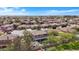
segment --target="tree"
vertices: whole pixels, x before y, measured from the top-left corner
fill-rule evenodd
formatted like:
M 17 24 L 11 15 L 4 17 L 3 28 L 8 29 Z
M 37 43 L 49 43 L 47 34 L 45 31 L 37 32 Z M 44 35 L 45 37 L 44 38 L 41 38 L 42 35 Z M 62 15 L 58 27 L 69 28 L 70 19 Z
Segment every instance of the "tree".
M 51 47 L 46 49 L 48 51 L 56 51 L 58 49 L 55 47 Z
M 31 45 L 30 47 L 32 40 L 33 42 L 32 34 L 29 32 L 25 30 L 24 33 L 24 35 L 21 41 L 21 50 L 31 50 Z
M 62 37 L 58 36 L 58 32 L 54 32 L 50 31 L 48 34 L 47 42 L 46 43 L 48 42 L 50 44 L 57 44 L 61 42 L 61 38 Z
M 59 32 L 59 37 L 60 35 L 63 39 L 64 40 L 74 40 L 76 38 L 75 34 L 71 33 L 69 33 Z
M 75 28 L 78 33 L 79 31 L 79 27 L 77 27 Z
M 6 49 L 6 50 L 11 51 L 19 51 L 20 49 L 20 42 L 21 38 L 19 37 L 15 38 L 17 39 L 11 41 L 8 45 Z
M 0 36 L 6 34 L 4 32 L 0 32 Z

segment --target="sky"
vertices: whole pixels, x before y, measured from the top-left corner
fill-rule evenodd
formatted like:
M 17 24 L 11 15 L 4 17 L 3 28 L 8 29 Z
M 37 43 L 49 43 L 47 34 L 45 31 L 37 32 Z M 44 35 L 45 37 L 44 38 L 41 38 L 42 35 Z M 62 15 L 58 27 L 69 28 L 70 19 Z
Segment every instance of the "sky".
M 79 15 L 79 7 L 0 7 L 0 15 L 2 16 L 6 15 L 13 16 L 11 15 L 20 16 L 47 16 L 60 15 Z

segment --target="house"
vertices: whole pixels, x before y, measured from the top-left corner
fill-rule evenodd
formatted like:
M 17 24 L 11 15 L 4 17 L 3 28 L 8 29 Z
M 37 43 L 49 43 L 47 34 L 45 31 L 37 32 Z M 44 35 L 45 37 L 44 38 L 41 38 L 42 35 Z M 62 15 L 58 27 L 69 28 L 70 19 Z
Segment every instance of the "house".
M 6 25 L 2 25 L 1 28 L 4 32 L 12 31 L 14 29 L 13 24 L 4 24 Z
M 38 23 L 34 20 L 30 21 L 31 24 L 35 24 Z
M 24 24 L 19 26 L 16 28 L 22 30 L 23 29 L 27 29 L 27 25 Z
M 31 29 L 37 29 L 39 27 L 38 24 L 32 24 L 34 25 L 29 25 Z
M 6 34 L 1 36 L 0 37 L 0 48 L 5 48 L 12 43 L 18 43 L 19 42 L 17 38 L 18 38 L 18 36 L 10 34 Z M 16 41 L 16 39 L 17 39 L 17 40 Z
M 55 29 L 60 25 L 56 23 L 51 23 L 53 24 L 49 24 L 50 27 L 54 29 Z
M 20 36 L 18 37 L 24 36 L 23 32 L 25 31 L 23 30 L 15 30 L 10 33 L 13 35 Z
M 41 40 L 47 38 L 47 32 L 42 30 L 32 30 L 28 29 L 27 31 L 29 31 L 32 35 L 34 40 Z M 20 37 L 24 36 L 23 32 L 24 34 L 24 30 L 15 30 L 10 33 L 13 35 L 15 35 Z
M 48 28 L 49 26 L 49 24 L 41 24 L 40 27 L 43 28 Z
M 60 26 L 65 27 L 68 25 L 67 22 L 64 22 L 60 23 Z
M 26 20 L 28 21 L 21 20 L 21 24 L 26 24 L 26 25 L 30 24 L 30 21 Z
M 31 31 L 32 36 L 33 34 L 33 39 L 37 41 L 40 41 L 47 38 L 48 34 L 47 31 L 39 30 L 33 30 L 35 31 Z
M 65 27 L 58 27 L 57 30 L 64 32 L 68 32 L 71 33 L 76 31 L 69 26 Z

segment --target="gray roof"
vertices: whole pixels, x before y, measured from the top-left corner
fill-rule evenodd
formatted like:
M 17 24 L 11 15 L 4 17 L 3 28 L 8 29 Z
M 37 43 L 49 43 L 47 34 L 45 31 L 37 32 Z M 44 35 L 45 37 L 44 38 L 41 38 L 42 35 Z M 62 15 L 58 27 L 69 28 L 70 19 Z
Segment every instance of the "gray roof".
M 0 36 L 0 40 L 12 40 L 17 38 L 18 36 L 10 34 L 8 34 Z
M 31 31 L 32 35 L 37 36 L 35 35 L 40 35 L 47 34 L 47 32 L 46 31 L 38 30 L 34 30 L 36 31 Z

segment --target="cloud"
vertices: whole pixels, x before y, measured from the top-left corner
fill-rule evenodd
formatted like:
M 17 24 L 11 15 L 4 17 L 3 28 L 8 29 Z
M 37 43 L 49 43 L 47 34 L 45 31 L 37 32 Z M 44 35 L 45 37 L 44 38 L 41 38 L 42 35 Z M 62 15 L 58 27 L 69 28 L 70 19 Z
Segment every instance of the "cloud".
M 78 9 L 74 9 L 72 10 L 53 10 L 41 11 L 37 13 L 37 14 L 42 15 L 79 15 L 79 10 Z M 36 15 L 36 14 L 35 14 L 35 15 Z
M 43 10 L 32 12 L 30 12 L 29 15 L 34 16 L 47 16 L 60 15 L 79 15 L 79 10 L 77 9 L 71 9 L 69 10 L 45 10 L 41 11 Z
M 79 15 L 79 10 L 77 9 L 71 9 L 67 10 L 63 9 L 64 10 L 59 10 L 55 9 L 57 10 L 52 9 L 50 10 L 45 10 L 35 11 L 31 10 L 33 11 L 28 10 L 27 12 L 27 8 L 13 7 L 2 7 L 4 8 L 0 8 L 0 15 L 19 15 L 17 16 L 21 15 L 32 16 L 41 16 L 54 15 Z M 31 9 L 31 8 L 30 7 L 30 9 Z
M 14 8 L 12 8 L 8 7 L 10 8 L 6 7 L 8 8 L 5 7 L 4 8 L 0 8 L 0 15 L 27 15 L 28 14 L 25 9 L 18 10 L 20 9 L 16 7 Z

